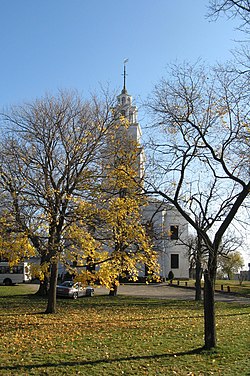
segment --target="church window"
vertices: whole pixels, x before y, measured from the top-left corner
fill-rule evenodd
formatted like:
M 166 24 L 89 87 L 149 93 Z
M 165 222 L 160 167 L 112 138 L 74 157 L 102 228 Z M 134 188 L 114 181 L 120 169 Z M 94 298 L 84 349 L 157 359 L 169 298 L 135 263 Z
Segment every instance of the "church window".
M 178 240 L 178 231 L 179 227 L 176 225 L 171 225 L 170 228 L 170 239 L 173 240 Z
M 122 97 L 122 104 L 125 104 L 125 97 Z
M 171 254 L 171 269 L 178 269 L 179 267 L 179 255 L 177 254 Z

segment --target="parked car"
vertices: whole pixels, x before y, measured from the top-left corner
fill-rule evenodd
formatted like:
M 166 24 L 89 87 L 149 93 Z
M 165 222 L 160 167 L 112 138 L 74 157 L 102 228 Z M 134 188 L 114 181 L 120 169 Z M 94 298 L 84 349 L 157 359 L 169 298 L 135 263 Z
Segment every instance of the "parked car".
M 64 281 L 63 283 L 57 286 L 56 291 L 57 296 L 73 298 L 73 299 L 77 299 L 78 297 L 87 296 L 94 296 L 94 288 L 91 286 L 84 287 L 81 282 L 68 281 Z

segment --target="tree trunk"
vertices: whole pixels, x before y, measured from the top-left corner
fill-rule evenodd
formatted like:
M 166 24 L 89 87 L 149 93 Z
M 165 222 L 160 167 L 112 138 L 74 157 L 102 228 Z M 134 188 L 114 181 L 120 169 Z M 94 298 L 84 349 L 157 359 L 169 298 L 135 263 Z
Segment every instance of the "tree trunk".
M 40 283 L 38 291 L 37 290 L 36 295 L 43 296 L 47 296 L 48 294 L 48 288 L 49 282 L 47 277 L 45 275 L 44 280 L 40 281 Z
M 216 336 L 215 313 L 214 290 L 214 280 L 215 276 L 210 271 L 206 270 L 205 269 L 204 278 L 204 321 L 205 339 L 205 343 L 204 348 L 206 349 L 210 349 L 216 347 Z
M 202 263 L 197 260 L 196 265 L 196 273 L 195 290 L 195 301 L 201 301 L 202 299 L 201 279 L 202 271 L 201 264 Z
M 51 265 L 50 285 L 49 287 L 48 298 L 47 308 L 45 312 L 46 313 L 56 313 L 56 289 L 58 274 L 58 261 L 53 261 Z
M 197 241 L 196 260 L 196 272 L 195 291 L 195 300 L 197 301 L 201 301 L 202 299 L 201 281 L 202 271 L 201 265 L 202 249 L 202 239 L 200 234 L 198 232 L 197 234 Z
M 45 273 L 44 280 L 40 280 L 40 285 L 38 291 L 37 290 L 36 295 L 42 296 L 46 296 L 48 295 L 48 291 L 49 281 L 47 276 Z M 43 264 L 48 262 L 48 257 L 46 253 L 44 252 L 40 252 L 41 254 L 40 266 L 44 265 Z
M 111 290 L 110 288 L 109 295 L 110 296 L 117 296 L 118 291 L 118 287 L 114 282 Z

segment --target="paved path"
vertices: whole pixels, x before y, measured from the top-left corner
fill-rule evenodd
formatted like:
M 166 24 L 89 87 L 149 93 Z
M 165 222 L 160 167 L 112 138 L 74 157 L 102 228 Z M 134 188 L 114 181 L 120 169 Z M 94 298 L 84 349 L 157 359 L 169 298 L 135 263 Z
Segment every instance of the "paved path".
M 151 284 L 147 285 L 141 284 L 128 284 L 120 285 L 118 289 L 118 294 L 121 295 L 134 296 L 143 297 L 164 299 L 187 300 L 194 300 L 195 294 L 195 290 L 193 289 L 177 287 L 171 287 L 166 283 L 159 284 Z M 219 293 L 215 292 L 215 301 L 233 302 L 237 302 L 241 303 L 250 304 L 250 298 L 243 297 L 228 293 Z M 103 287 L 94 289 L 96 295 L 104 294 L 108 294 L 109 291 Z

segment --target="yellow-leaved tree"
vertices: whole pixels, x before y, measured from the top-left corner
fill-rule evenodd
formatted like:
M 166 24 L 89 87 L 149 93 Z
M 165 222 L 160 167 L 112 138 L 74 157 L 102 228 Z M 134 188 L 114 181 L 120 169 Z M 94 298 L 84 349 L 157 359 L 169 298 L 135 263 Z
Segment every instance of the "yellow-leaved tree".
M 102 172 L 100 163 L 108 135 L 112 134 L 116 125 L 110 110 L 113 105 L 113 99 L 105 93 L 99 97 L 93 95 L 89 100 L 83 100 L 77 92 L 59 91 L 57 95 L 47 94 L 42 98 L 21 106 L 12 107 L 8 112 L 0 115 L 0 143 L 1 147 L 0 162 L 0 189 L 6 197 L 5 202 L 9 203 L 13 217 L 19 228 L 25 232 L 40 256 L 41 262 L 41 271 L 49 288 L 46 313 L 56 313 L 56 290 L 59 260 L 63 258 L 66 246 L 66 236 L 71 225 L 78 221 L 75 215 L 75 211 L 79 200 L 90 201 L 95 194 Z M 39 289 L 41 293 L 48 289 L 43 289 L 41 284 Z
M 35 255 L 35 248 L 31 245 L 30 241 L 26 232 L 18 228 L 12 216 L 5 211 L 4 213 L 1 213 L 0 220 L 0 259 L 8 261 L 11 267 L 17 264 L 25 259 Z
M 145 277 L 145 269 L 149 279 L 156 277 L 158 269 L 158 254 L 154 251 L 152 241 L 148 235 L 142 219 L 142 209 L 146 202 L 145 197 L 142 193 L 141 184 L 142 178 L 140 174 L 142 170 L 141 161 L 142 148 L 129 137 L 129 123 L 124 117 L 120 117 L 117 127 L 117 131 L 108 141 L 103 166 L 104 172 L 99 191 L 99 198 L 95 207 L 89 216 L 88 228 L 92 230 L 92 241 L 80 248 L 83 252 L 83 257 L 86 268 L 79 277 L 84 282 L 95 279 L 105 286 L 110 289 L 110 295 L 116 295 L 120 279 L 124 277 L 135 281 L 140 273 Z M 79 208 L 82 212 L 83 219 L 87 214 L 84 206 Z M 79 229 L 79 221 L 75 235 L 84 230 Z M 84 224 L 88 223 L 85 217 Z M 93 245 L 89 249 L 89 244 Z

